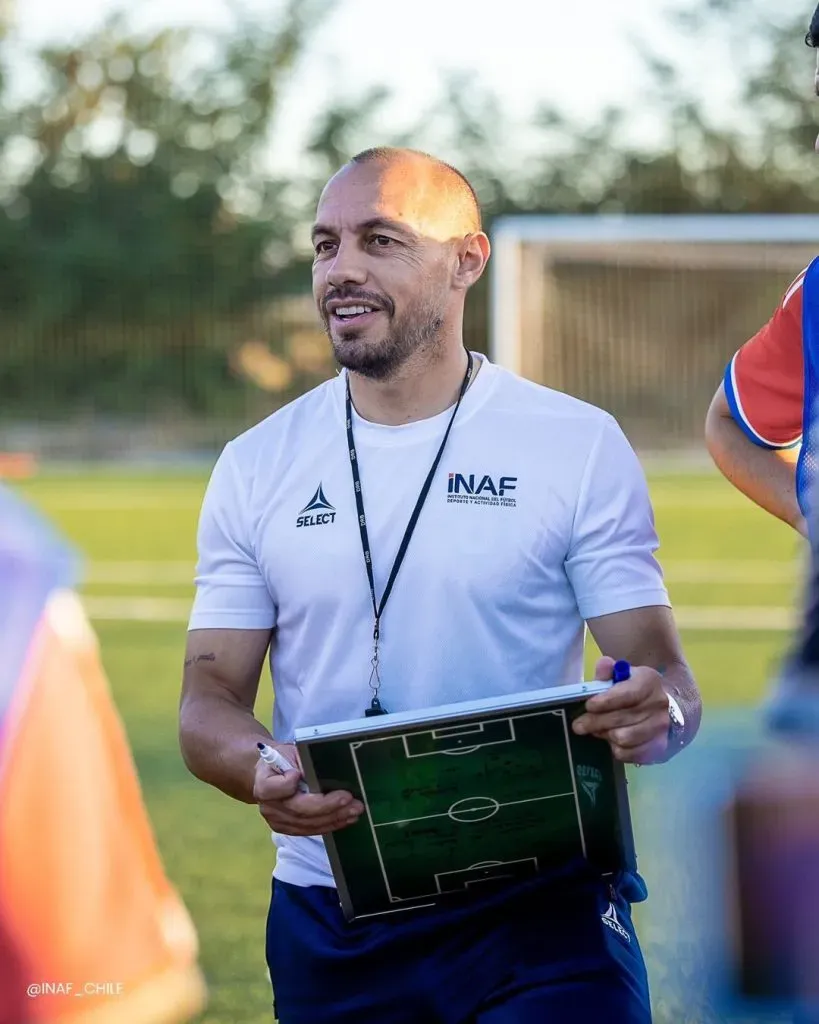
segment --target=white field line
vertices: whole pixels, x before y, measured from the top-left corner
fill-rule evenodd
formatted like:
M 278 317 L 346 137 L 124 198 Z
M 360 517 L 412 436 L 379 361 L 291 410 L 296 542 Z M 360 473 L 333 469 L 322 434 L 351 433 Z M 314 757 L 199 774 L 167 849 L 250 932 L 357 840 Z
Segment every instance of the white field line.
M 90 584 L 143 585 L 193 585 L 195 570 L 194 562 L 132 561 L 100 561 L 91 563 L 87 566 L 84 576 L 84 582 Z
M 794 561 L 698 561 L 673 561 L 663 563 L 665 577 L 668 583 L 690 583 L 767 585 L 772 584 L 801 585 L 804 569 L 802 563 Z M 195 566 L 194 562 L 138 561 L 95 561 L 87 566 L 83 581 L 88 584 L 139 585 L 193 585 Z
M 167 489 L 164 494 L 162 488 L 138 490 L 124 488 L 118 493 L 116 488 L 79 489 L 74 493 L 44 488 L 36 493 L 36 500 L 50 511 L 122 511 L 148 509 L 173 509 L 196 510 L 200 507 L 206 484 L 204 479 L 201 488 L 189 488 Z M 669 486 L 663 483 L 649 488 L 654 508 L 753 509 L 753 505 L 740 493 L 727 485 L 708 486 L 696 485 L 684 488 L 677 485 Z
M 753 585 L 777 584 L 800 585 L 808 564 L 800 561 L 728 561 L 716 560 L 711 562 L 701 561 L 673 561 L 662 563 L 666 581 L 670 583 L 696 583 L 729 584 L 739 583 Z
M 83 597 L 82 602 L 88 616 L 95 621 L 186 623 L 190 615 L 192 604 L 190 600 L 167 598 L 139 597 Z
M 194 493 L 188 495 L 183 493 L 174 495 L 122 493 L 118 494 L 107 491 L 99 492 L 83 492 L 75 495 L 65 494 L 56 495 L 52 498 L 39 494 L 34 497 L 49 513 L 65 511 L 101 512 L 108 511 L 174 510 L 197 511 L 201 505 L 203 495 Z
M 742 510 L 754 510 L 754 505 L 739 492 L 728 487 L 710 488 L 689 487 L 685 489 L 676 487 L 667 489 L 661 486 L 649 487 L 649 494 L 653 508 L 680 509 L 695 508 L 709 509 L 716 508 Z
M 723 606 L 701 607 L 679 606 L 674 609 L 675 618 L 681 629 L 709 631 L 767 631 L 780 632 L 793 630 L 798 621 L 798 612 L 791 608 L 776 606 Z M 191 610 L 191 601 L 183 599 L 147 597 L 95 597 L 83 597 L 83 604 L 90 618 L 97 621 L 119 621 L 187 623 Z
M 798 623 L 798 611 L 792 608 L 777 606 L 705 606 L 699 607 L 679 606 L 674 609 L 675 622 L 682 629 L 708 631 L 763 631 L 786 632 L 794 630 Z

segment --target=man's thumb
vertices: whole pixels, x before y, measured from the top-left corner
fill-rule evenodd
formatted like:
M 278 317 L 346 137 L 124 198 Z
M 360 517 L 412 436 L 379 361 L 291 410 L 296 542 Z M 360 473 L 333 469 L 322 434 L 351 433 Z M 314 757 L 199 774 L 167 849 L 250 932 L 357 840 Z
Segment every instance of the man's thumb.
M 594 677 L 596 681 L 609 681 L 612 679 L 615 662 L 615 659 L 607 656 L 603 656 L 596 662 Z

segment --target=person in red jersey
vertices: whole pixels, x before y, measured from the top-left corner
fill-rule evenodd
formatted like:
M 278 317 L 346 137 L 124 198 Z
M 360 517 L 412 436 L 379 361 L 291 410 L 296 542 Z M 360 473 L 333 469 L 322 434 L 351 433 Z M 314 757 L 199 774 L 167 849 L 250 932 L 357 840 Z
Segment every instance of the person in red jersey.
M 729 927 L 735 985 L 741 996 L 791 1009 L 794 1024 L 819 1023 L 819 816 L 819 505 L 819 478 L 815 471 L 819 437 L 819 257 L 789 287 L 771 321 L 734 356 L 708 413 L 707 444 L 718 467 L 741 491 L 810 539 L 810 559 L 798 630 L 771 683 L 769 698 L 762 712 L 766 742 L 749 757 L 727 807 L 728 873 L 731 910 Z M 805 41 L 819 50 L 819 10 L 817 6 Z M 816 82 L 819 95 L 819 60 Z
M 806 499 L 813 470 L 814 453 L 803 444 L 804 425 L 817 399 L 816 388 L 819 376 L 819 258 L 792 280 L 771 318 L 732 358 L 707 413 L 705 435 L 708 449 L 719 470 L 736 487 L 763 508 L 807 536 Z M 807 46 L 819 48 L 819 11 L 818 7 L 806 36 Z M 819 51 L 814 88 L 819 96 Z M 807 305 L 804 300 L 807 291 L 818 297 Z M 811 331 L 816 335 L 810 346 L 805 345 Z

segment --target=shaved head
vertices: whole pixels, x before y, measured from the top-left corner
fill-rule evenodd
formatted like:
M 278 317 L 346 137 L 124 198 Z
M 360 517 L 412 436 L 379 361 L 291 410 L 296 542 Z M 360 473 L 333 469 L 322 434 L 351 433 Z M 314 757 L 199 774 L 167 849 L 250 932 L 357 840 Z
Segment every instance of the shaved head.
M 422 233 L 439 241 L 458 239 L 482 231 L 481 212 L 476 193 L 466 177 L 450 165 L 426 153 L 406 148 L 379 147 L 366 150 L 356 155 L 331 178 L 324 191 L 330 190 L 338 180 L 347 178 L 358 169 L 372 169 L 378 173 L 382 192 L 400 206 L 402 215 Z
M 428 196 L 430 202 L 448 206 L 452 219 L 462 224 L 463 234 L 482 231 L 482 221 L 479 201 L 476 192 L 467 178 L 453 166 L 424 152 L 406 148 L 376 147 L 362 152 L 353 157 L 350 163 L 359 165 L 375 162 L 384 166 L 403 169 L 407 175 L 420 179 L 418 185 L 425 185 L 433 194 Z
M 357 154 L 333 176 L 322 191 L 312 232 L 315 256 L 313 270 L 314 295 L 339 364 L 373 379 L 388 379 L 410 360 L 439 360 L 445 348 L 457 353 L 462 346 L 462 322 L 465 293 L 480 276 L 489 255 L 489 243 L 482 231 L 479 204 L 470 182 L 452 166 L 427 154 L 409 149 L 381 147 Z

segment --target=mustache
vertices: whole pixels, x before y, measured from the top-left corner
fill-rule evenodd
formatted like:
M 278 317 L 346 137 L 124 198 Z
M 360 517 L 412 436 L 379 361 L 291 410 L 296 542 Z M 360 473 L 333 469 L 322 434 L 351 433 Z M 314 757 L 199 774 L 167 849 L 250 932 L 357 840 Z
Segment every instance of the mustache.
M 322 300 L 321 309 L 326 318 L 329 314 L 326 304 L 332 301 L 341 301 L 353 304 L 371 305 L 383 310 L 391 316 L 394 312 L 393 303 L 387 297 L 358 289 L 336 289 L 327 293 Z

